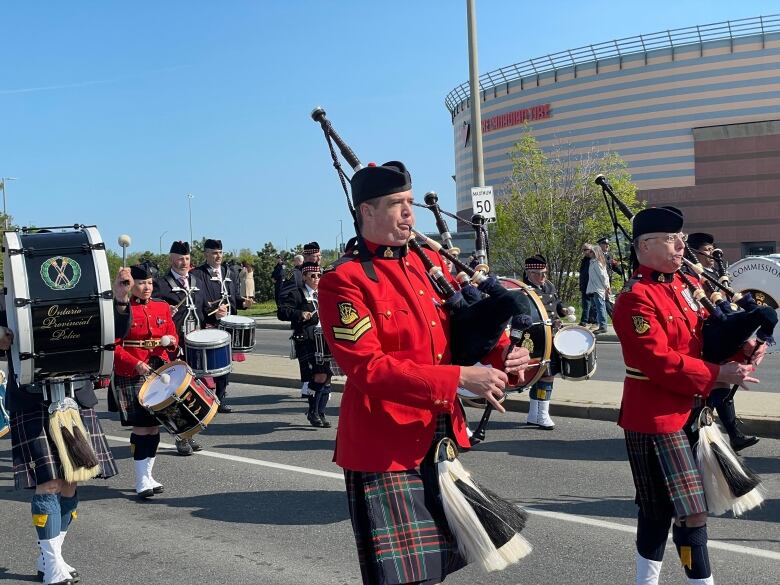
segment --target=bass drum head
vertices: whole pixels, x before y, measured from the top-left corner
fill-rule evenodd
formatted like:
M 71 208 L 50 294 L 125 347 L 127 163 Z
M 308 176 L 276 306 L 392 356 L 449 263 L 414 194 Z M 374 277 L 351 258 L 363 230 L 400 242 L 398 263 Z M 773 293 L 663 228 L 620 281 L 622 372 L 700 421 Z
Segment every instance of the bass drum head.
M 531 386 L 547 373 L 547 367 L 550 361 L 552 346 L 552 325 L 548 317 L 547 312 L 539 296 L 527 285 L 521 281 L 511 278 L 499 277 L 499 282 L 508 290 L 517 294 L 523 294 L 529 297 L 531 308 L 531 317 L 533 324 L 525 333 L 519 345 L 528 349 L 531 357 L 531 365 L 528 369 L 532 375 L 521 387 L 526 388 Z
M 780 318 L 780 256 L 779 254 L 761 257 L 750 257 L 739 260 L 728 268 L 728 272 L 731 278 L 731 288 L 738 292 L 745 293 L 750 292 L 758 304 L 770 306 L 777 311 Z M 767 348 L 768 353 L 778 352 L 778 344 Z

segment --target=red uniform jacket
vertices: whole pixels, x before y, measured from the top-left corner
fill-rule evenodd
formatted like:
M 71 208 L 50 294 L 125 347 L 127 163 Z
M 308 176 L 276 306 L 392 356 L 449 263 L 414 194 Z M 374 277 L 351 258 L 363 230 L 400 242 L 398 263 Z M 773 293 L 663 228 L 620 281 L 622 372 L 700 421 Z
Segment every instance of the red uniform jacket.
M 620 340 L 627 372 L 618 424 L 625 429 L 649 434 L 675 432 L 681 429 L 690 415 L 695 395 L 708 396 L 719 373 L 719 366 L 702 360 L 702 320 L 706 314 L 695 302 L 678 274 L 663 274 L 641 265 L 626 288 L 617 298 L 613 318 L 613 325 Z
M 160 357 L 165 362 L 169 361 L 169 351 L 175 352 L 178 345 L 178 339 L 175 325 L 172 318 L 170 305 L 162 301 L 152 300 L 145 302 L 131 296 L 131 311 L 132 322 L 128 334 L 123 338 L 117 338 L 116 343 L 114 370 L 115 374 L 125 377 L 135 377 L 139 375 L 134 367 L 140 362 L 148 363 L 148 359 L 152 356 Z M 164 334 L 173 337 L 174 344 L 166 348 L 158 346 L 152 347 L 139 347 L 123 346 L 123 342 L 145 340 L 159 340 Z
M 319 312 L 324 334 L 336 361 L 348 377 L 341 404 L 334 460 L 345 469 L 374 472 L 408 470 L 419 465 L 432 443 L 437 413 L 450 413 L 456 438 L 462 447 L 469 447 L 463 413 L 455 398 L 461 367 L 450 364 L 449 335 L 449 317 L 430 281 L 421 260 L 412 252 L 405 256 L 406 249 L 369 245 L 376 255 L 372 261 L 378 283 L 368 277 L 358 259 L 347 260 L 326 272 L 319 286 Z M 509 340 L 504 338 L 485 361 L 502 368 L 501 353 Z M 427 252 L 436 265 L 442 265 L 437 253 Z

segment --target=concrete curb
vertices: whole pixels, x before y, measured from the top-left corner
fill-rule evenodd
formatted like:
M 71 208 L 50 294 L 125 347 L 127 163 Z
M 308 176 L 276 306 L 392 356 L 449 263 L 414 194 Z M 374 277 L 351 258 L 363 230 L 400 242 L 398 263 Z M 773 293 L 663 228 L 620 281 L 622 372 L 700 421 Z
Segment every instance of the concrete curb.
M 553 400 L 550 406 L 550 414 L 556 416 L 615 422 L 618 418 L 619 408 L 614 405 L 586 402 L 557 401 Z M 261 385 L 288 388 L 300 388 L 300 381 L 296 378 L 268 375 L 231 373 L 231 382 L 255 385 Z M 740 417 L 744 432 L 768 438 L 780 438 L 780 420 L 766 417 Z M 514 395 L 504 401 L 503 406 L 507 411 L 526 413 L 529 405 L 527 394 Z M 333 381 L 332 390 L 338 392 L 344 392 L 344 381 Z M 473 420 L 476 416 L 468 417 Z

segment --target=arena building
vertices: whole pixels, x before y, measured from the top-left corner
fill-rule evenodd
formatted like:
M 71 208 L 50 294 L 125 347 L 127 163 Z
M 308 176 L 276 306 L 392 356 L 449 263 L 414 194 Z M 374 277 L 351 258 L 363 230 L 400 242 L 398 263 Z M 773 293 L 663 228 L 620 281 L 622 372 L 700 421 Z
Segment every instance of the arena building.
M 508 155 L 527 122 L 544 150 L 559 144 L 572 145 L 576 151 L 615 151 L 626 161 L 641 198 L 651 205 L 674 204 L 685 211 L 687 231 L 711 231 L 731 261 L 746 255 L 776 253 L 780 236 L 780 14 L 648 34 L 565 51 L 491 71 L 480 76 L 485 181 L 499 196 L 512 168 Z M 446 101 L 453 123 L 458 212 L 463 218 L 471 215 L 472 168 L 469 85 L 467 81 L 448 94 Z

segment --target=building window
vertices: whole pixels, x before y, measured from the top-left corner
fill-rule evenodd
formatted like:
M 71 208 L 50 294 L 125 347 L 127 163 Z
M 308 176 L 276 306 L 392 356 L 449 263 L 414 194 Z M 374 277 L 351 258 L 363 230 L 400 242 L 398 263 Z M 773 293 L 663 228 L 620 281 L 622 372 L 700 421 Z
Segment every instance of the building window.
M 743 257 L 750 256 L 754 256 L 774 254 L 776 250 L 776 242 L 764 241 L 766 242 L 744 242 L 741 244 Z

